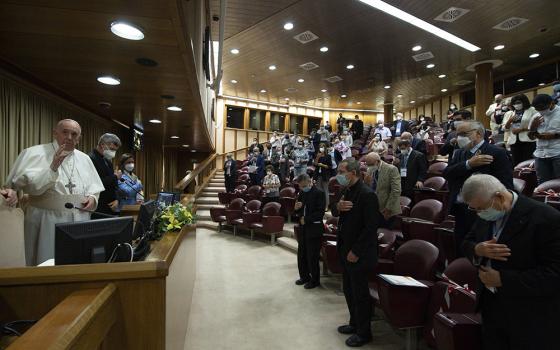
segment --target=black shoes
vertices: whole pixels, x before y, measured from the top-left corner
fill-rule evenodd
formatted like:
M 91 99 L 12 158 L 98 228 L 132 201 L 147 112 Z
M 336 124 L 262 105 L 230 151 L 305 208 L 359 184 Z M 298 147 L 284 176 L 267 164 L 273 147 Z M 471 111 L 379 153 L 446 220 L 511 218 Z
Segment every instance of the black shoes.
M 352 347 L 360 347 L 368 343 L 372 340 L 371 336 L 366 338 L 358 335 L 354 334 L 348 338 L 345 342 L 347 346 Z
M 308 283 L 309 281 L 310 280 L 299 279 L 295 281 L 295 284 L 298 285 L 303 285 Z
M 312 289 L 317 287 L 320 286 L 320 283 L 314 282 L 307 282 L 306 284 L 305 282 L 304 288 L 307 289 Z
M 356 328 L 350 325 L 341 325 L 343 326 L 339 326 L 337 330 L 338 330 L 339 333 L 343 334 L 347 334 L 347 335 L 351 334 L 355 334 L 356 332 Z

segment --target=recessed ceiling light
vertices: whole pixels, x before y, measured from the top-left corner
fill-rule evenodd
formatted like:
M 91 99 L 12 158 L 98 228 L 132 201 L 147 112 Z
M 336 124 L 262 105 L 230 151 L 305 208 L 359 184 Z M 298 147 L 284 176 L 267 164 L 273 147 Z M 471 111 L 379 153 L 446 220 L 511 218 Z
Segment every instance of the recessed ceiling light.
M 540 83 L 537 85 L 542 86 L 547 85 L 544 83 Z
M 435 64 L 431 63 L 427 65 L 426 64 L 426 68 L 431 69 L 435 67 Z
M 531 58 L 537 58 L 541 55 L 538 53 L 534 53 L 529 56 Z
M 326 52 L 330 49 L 328 47 L 324 46 L 325 47 L 321 47 L 320 50 L 322 52 Z
M 290 22 L 288 22 L 284 24 L 284 29 L 287 30 L 292 30 L 294 28 L 294 24 Z
M 341 95 L 341 98 L 346 98 L 347 96 L 348 95 L 345 94 Z
M 231 80 L 232 85 L 233 84 L 237 84 L 239 82 L 236 80 Z
M 355 66 L 351 64 L 349 65 L 348 66 L 347 64 L 346 69 L 351 70 L 355 68 Z
M 517 82 L 522 82 L 525 80 L 523 78 L 519 78 L 518 80 L 517 78 Z
M 496 46 L 495 45 L 494 50 L 499 51 L 497 50 L 501 50 L 505 48 L 505 47 L 506 46 L 501 44 Z
M 414 104 L 416 102 L 413 100 L 409 102 L 411 103 L 409 104 Z
M 185 144 L 183 144 L 182 147 L 187 148 L 191 145 Z
M 267 68 L 272 71 L 277 69 L 278 68 L 274 65 L 271 65 Z
M 240 53 L 239 49 L 233 48 L 235 49 L 231 49 L 230 52 L 235 55 L 239 54 Z
M 169 138 L 174 139 L 179 139 L 179 136 L 172 136 Z
M 198 151 L 194 150 L 191 150 L 191 153 L 196 153 Z
M 423 48 L 419 45 L 417 45 L 413 47 L 412 50 L 413 51 L 419 51 Z
M 153 119 L 149 120 L 150 123 L 157 124 L 161 124 L 162 122 L 161 120 L 157 119 Z
M 446 77 L 446 75 L 445 74 L 442 74 L 438 75 L 438 79 L 439 77 L 441 79 Z
M 121 21 L 116 21 L 111 23 L 110 27 L 112 33 L 120 37 L 131 40 L 143 40 L 144 36 L 143 32 L 137 27 L 131 24 Z
M 299 79 L 298 80 L 299 83 L 303 83 L 305 80 L 301 78 Z
M 449 90 L 447 89 L 443 88 L 445 89 L 441 89 L 441 92 L 446 92 Z
M 328 91 L 326 89 L 322 89 L 321 92 L 325 93 Z
M 402 94 L 398 94 L 397 97 L 400 98 L 404 96 Z
M 167 106 L 167 110 L 177 112 L 183 111 L 181 110 L 183 109 L 178 106 L 169 106 L 168 108 Z
M 389 85 L 385 85 L 384 87 L 385 89 L 389 89 L 392 87 Z
M 289 98 L 285 98 L 285 101 L 289 101 L 291 99 Z
M 407 23 L 408 23 L 450 42 L 466 49 L 472 52 L 480 50 L 480 48 L 458 37 L 435 26 L 400 9 L 380 0 L 358 0 L 360 1 Z
M 108 85 L 120 85 L 120 80 L 117 78 L 110 76 L 101 76 L 97 78 L 98 83 L 99 82 Z
M 362 103 L 359 101 L 355 103 L 359 104 L 357 105 L 360 105 Z
M 262 89 L 261 88 L 260 93 L 265 93 L 268 91 L 264 89 Z

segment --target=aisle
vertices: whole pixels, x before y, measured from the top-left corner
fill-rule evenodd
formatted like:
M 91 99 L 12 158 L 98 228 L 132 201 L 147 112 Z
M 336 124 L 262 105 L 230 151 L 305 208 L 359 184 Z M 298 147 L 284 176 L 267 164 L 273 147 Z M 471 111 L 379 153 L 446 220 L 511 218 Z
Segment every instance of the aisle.
M 197 232 L 197 276 L 185 350 L 260 350 L 264 349 L 277 350 L 282 349 L 323 350 L 348 348 L 343 344 L 346 337 L 336 332 L 336 327 L 347 321 L 347 311 L 344 297 L 336 293 L 336 281 L 323 279 L 328 288 L 317 288 L 313 290 L 306 290 L 294 284 L 297 274 L 296 255 L 279 247 L 273 247 L 265 243 L 199 228 Z M 382 321 L 374 321 L 374 342 L 362 349 L 402 349 L 402 340 Z

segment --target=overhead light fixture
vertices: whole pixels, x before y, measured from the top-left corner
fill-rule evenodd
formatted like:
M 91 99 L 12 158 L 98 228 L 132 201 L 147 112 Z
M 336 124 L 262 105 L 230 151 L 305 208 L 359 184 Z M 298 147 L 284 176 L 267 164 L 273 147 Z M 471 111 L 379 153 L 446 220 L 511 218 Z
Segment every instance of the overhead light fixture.
M 385 85 L 384 87 L 385 89 L 389 89 L 392 87 L 389 85 Z
M 494 50 L 498 51 L 504 49 L 505 47 L 506 46 L 501 44 L 499 45 L 498 45 L 494 47 Z
M 287 30 L 292 30 L 294 28 L 294 24 L 290 22 L 288 22 L 284 24 L 284 29 Z
M 168 108 L 167 106 L 167 110 L 177 112 L 183 111 L 181 110 L 183 109 L 178 106 L 169 106 Z
M 537 58 L 541 55 L 538 53 L 534 53 L 529 56 L 531 58 Z
M 161 124 L 162 122 L 161 120 L 157 119 L 153 119 L 149 120 L 150 123 L 157 124 Z
M 285 101 L 289 101 L 291 99 L 289 98 L 285 98 Z
M 341 95 L 341 98 L 346 98 L 347 96 L 348 95 L 345 94 Z
M 278 68 L 274 65 L 271 65 L 267 68 L 272 71 L 277 69 Z
M 439 77 L 438 78 L 442 79 L 446 77 L 446 75 L 445 74 L 441 74 L 437 76 Z
M 238 81 L 234 79 L 232 80 L 231 81 L 232 84 L 237 84 L 238 82 Z
M 97 78 L 98 83 L 99 82 L 108 85 L 114 85 L 112 86 L 120 85 L 120 81 L 118 78 L 110 76 L 101 76 Z
M 449 90 L 447 89 L 443 88 L 445 89 L 441 89 L 441 92 L 446 92 Z
M 417 45 L 413 47 L 412 50 L 413 51 L 415 51 L 416 52 L 421 50 L 423 48 L 419 45 Z
M 330 49 L 328 47 L 324 46 L 325 47 L 321 47 L 320 50 L 322 52 L 326 52 Z
M 140 28 L 132 24 L 121 21 L 116 21 L 110 24 L 110 28 L 111 32 L 119 37 L 124 38 L 130 40 L 140 40 L 144 39 L 144 34 Z
M 321 92 L 326 93 L 327 91 L 327 89 L 322 89 Z
M 416 102 L 413 100 L 409 102 L 411 103 L 409 104 L 414 104 Z
M 543 83 L 539 83 L 538 86 L 544 86 L 547 84 Z
M 305 80 L 301 78 L 299 79 L 298 80 L 299 83 L 303 83 Z
M 240 52 L 240 50 L 235 48 L 233 49 L 231 49 L 230 52 L 235 55 L 239 54 Z
M 191 153 L 196 153 L 198 151 L 194 150 L 191 150 Z
M 398 94 L 397 97 L 398 98 L 400 98 L 404 96 L 402 94 Z
M 359 101 L 355 103 L 359 104 L 357 105 L 360 105 L 362 103 Z
M 480 50 L 480 48 L 458 37 L 435 26 L 408 13 L 384 2 L 380 0 L 358 0 L 364 3 L 388 14 L 396 18 L 413 25 L 461 47 L 473 52 Z
M 435 64 L 431 63 L 427 65 L 426 64 L 426 68 L 431 69 L 435 67 Z
M 174 136 L 176 135 L 169 137 L 172 139 L 179 139 L 179 136 Z
M 262 89 L 261 88 L 260 93 L 265 93 L 268 91 L 264 89 Z
M 351 64 L 350 64 L 346 66 L 346 69 L 351 70 L 355 68 L 355 66 Z
M 523 78 L 519 78 L 518 80 L 517 78 L 517 82 L 522 82 L 525 80 Z
M 187 148 L 191 146 L 187 144 L 183 144 L 182 147 Z

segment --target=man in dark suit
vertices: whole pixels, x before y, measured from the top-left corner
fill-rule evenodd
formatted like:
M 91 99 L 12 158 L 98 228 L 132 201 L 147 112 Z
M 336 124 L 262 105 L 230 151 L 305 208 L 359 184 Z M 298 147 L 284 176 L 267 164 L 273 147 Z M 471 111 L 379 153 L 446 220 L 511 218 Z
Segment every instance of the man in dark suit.
M 399 157 L 394 159 L 393 164 L 399 168 L 401 179 L 401 185 L 402 195 L 413 199 L 414 188 L 421 188 L 427 176 L 427 161 L 425 156 L 420 152 L 412 149 L 411 142 L 407 139 L 401 139 L 398 144 L 400 151 Z
M 353 139 L 355 140 L 359 139 L 362 135 L 364 126 L 363 127 L 363 122 L 360 120 L 358 115 L 355 115 L 355 118 L 352 124 L 351 129 L 351 130 L 353 134 Z
M 509 190 L 495 177 L 484 174 L 472 175 L 465 183 L 461 194 L 465 202 L 479 215 L 462 245 L 465 254 L 479 269 L 479 277 L 480 281 L 477 292 L 477 307 L 481 311 L 484 348 L 501 350 L 530 349 L 549 350 L 558 349 L 557 337 L 558 319 L 560 312 L 560 212 L 545 204 L 528 198 Z
M 417 151 L 421 153 L 425 156 L 427 156 L 427 149 L 426 142 L 422 139 L 417 137 L 413 137 L 411 133 L 409 132 L 403 132 L 400 138 L 400 140 L 408 140 L 413 150 Z
M 323 219 L 325 206 L 325 194 L 314 186 L 308 174 L 301 174 L 295 180 L 298 184 L 301 191 L 295 205 L 296 213 L 299 217 L 298 252 L 298 267 L 300 278 L 296 281 L 296 285 L 304 285 L 304 289 L 311 289 L 320 285 L 320 270 L 319 265 L 320 251 L 324 229 Z
M 224 164 L 224 175 L 226 191 L 232 193 L 235 189 L 235 185 L 237 177 L 237 165 L 231 154 L 226 154 L 226 160 Z
M 347 158 L 338 165 L 337 181 L 344 187 L 341 200 L 336 203 L 331 203 L 331 210 L 334 216 L 339 216 L 337 240 L 337 248 L 343 271 L 343 288 L 350 315 L 349 324 L 338 327 L 338 333 L 353 335 L 346 340 L 346 345 L 353 347 L 359 347 L 371 341 L 371 332 L 370 323 L 372 315 L 372 302 L 368 285 L 368 276 L 374 268 L 377 262 L 377 231 L 380 219 L 380 215 L 377 196 L 370 187 L 363 183 L 361 179 L 359 162 L 352 158 Z
M 89 155 L 103 184 L 105 191 L 101 192 L 99 198 L 96 212 L 112 215 L 117 215 L 116 211 L 118 207 L 118 201 L 116 196 L 116 192 L 118 187 L 118 180 L 119 182 L 123 173 L 119 170 L 115 171 L 113 167 L 112 160 L 115 156 L 118 149 L 121 145 L 120 139 L 115 135 L 110 133 L 106 133 L 100 137 L 97 147 L 91 151 Z M 104 218 L 103 216 L 92 214 L 92 219 Z
M 495 177 L 508 189 L 513 189 L 513 167 L 510 159 L 505 149 L 490 144 L 484 139 L 485 129 L 481 123 L 474 121 L 463 121 L 456 124 L 458 150 L 454 152 L 450 159 L 448 167 L 443 171 L 443 177 L 447 179 L 450 195 L 449 204 L 450 214 L 455 216 L 455 232 L 456 248 L 459 248 L 463 239 L 469 230 L 476 217 L 475 213 L 469 210 L 467 206 L 458 197 L 464 182 L 474 173 L 488 174 Z
M 400 137 L 404 132 L 408 131 L 409 126 L 409 122 L 405 120 L 403 120 L 403 114 L 401 113 L 397 113 L 396 116 L 396 120 L 391 128 L 391 131 L 395 137 Z

